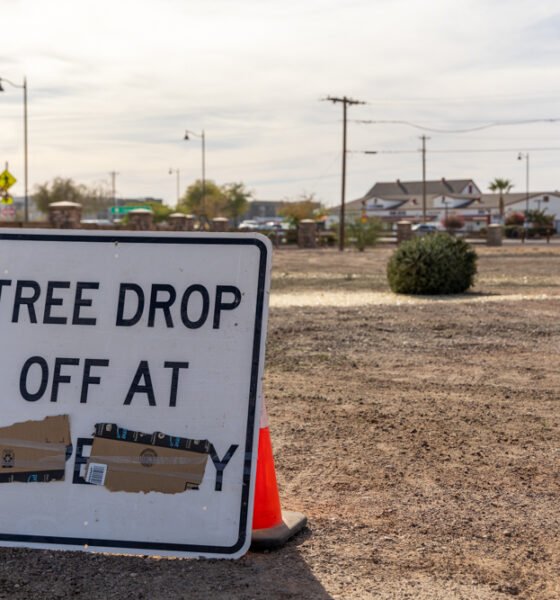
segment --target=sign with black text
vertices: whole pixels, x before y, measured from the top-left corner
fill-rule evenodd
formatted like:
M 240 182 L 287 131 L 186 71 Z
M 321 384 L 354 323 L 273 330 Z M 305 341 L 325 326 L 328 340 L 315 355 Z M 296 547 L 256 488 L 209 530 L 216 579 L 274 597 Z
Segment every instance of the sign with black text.
M 0 545 L 89 550 L 176 556 L 240 557 L 249 548 L 271 263 L 271 243 L 259 234 L 238 234 L 26 231 L 0 230 L 0 493 L 3 509 L 0 519 Z

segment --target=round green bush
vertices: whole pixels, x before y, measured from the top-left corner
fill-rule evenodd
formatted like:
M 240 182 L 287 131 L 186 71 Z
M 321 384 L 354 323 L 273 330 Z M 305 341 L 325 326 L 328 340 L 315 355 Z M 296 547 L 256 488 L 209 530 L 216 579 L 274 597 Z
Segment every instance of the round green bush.
M 463 293 L 473 285 L 476 272 L 477 255 L 470 245 L 462 239 L 454 237 L 446 233 L 438 233 L 415 238 L 402 243 L 390 258 L 387 267 L 387 276 L 391 290 L 396 293 L 411 294 L 423 294 L 430 295 Z

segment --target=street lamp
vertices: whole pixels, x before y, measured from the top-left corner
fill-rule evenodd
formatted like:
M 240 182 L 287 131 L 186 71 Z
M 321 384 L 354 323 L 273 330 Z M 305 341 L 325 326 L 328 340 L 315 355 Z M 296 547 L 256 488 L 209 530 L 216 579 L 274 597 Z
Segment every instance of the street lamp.
M 24 110 L 24 176 L 25 198 L 24 211 L 25 222 L 28 222 L 29 218 L 28 209 L 28 134 L 27 103 L 27 82 L 25 76 L 23 80 L 23 85 L 16 84 L 5 78 L 0 78 L 0 92 L 3 92 L 2 82 L 6 82 L 13 87 L 18 88 L 23 90 Z
M 184 140 L 190 140 L 189 134 L 201 138 L 202 156 L 202 214 L 203 217 L 206 217 L 205 210 L 205 188 L 206 184 L 205 167 L 205 133 L 203 129 L 200 134 L 187 129 L 185 132 Z
M 171 176 L 174 172 L 176 175 L 176 184 L 177 192 L 176 190 L 177 196 L 177 204 L 179 204 L 180 198 L 180 170 L 178 169 L 174 169 L 170 167 L 169 169 L 169 173 Z
M 520 152 L 519 151 L 517 159 L 521 161 L 524 157 L 526 161 L 526 221 L 525 225 L 527 228 L 528 222 L 527 224 L 527 220 L 529 213 L 529 166 L 530 162 L 529 157 L 530 156 L 528 152 L 524 153 Z

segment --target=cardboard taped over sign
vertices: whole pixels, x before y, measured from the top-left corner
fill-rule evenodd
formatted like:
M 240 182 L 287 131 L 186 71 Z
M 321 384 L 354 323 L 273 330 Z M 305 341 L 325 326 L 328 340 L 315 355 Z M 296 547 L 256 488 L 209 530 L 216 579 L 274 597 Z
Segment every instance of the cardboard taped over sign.
M 203 478 L 210 449 L 209 440 L 195 440 L 173 436 L 158 432 L 149 434 L 125 429 L 111 423 L 100 423 L 95 426 L 94 440 L 87 466 L 86 482 L 104 486 L 111 491 L 177 493 L 199 486 Z
M 9 482 L 39 482 L 60 481 L 64 480 L 65 468 L 65 462 L 72 452 L 69 419 L 67 415 L 45 417 L 42 421 L 27 421 L 0 428 L 0 483 Z

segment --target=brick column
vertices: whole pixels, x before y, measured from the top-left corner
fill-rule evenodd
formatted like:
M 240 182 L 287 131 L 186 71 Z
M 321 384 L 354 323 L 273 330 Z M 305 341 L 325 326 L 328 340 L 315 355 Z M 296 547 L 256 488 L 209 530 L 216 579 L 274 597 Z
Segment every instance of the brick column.
M 212 219 L 211 225 L 212 227 L 212 231 L 217 232 L 227 232 L 229 228 L 228 225 L 229 224 L 227 218 L 219 217 L 217 217 Z
M 171 213 L 168 218 L 170 227 L 170 230 L 175 231 L 186 231 L 187 223 L 187 216 L 183 213 Z
M 304 219 L 299 222 L 298 231 L 298 246 L 301 248 L 316 248 L 316 239 L 317 225 L 315 221 L 311 219 Z
M 194 231 L 195 216 L 191 214 L 185 215 L 186 218 L 185 223 L 185 231 Z
M 492 224 L 487 227 L 487 231 L 486 246 L 502 246 L 502 226 L 499 224 Z
M 134 230 L 141 231 L 147 231 L 153 229 L 153 212 L 149 209 L 143 208 L 139 208 L 133 210 L 128 213 L 128 223 L 130 228 Z
M 82 204 L 65 201 L 60 202 L 54 202 L 49 204 L 48 209 L 49 213 L 48 217 L 51 227 L 59 229 L 76 229 L 80 228 L 80 224 L 82 211 Z
M 405 241 L 412 239 L 412 223 L 408 221 L 398 221 L 397 224 L 397 244 L 400 244 Z

